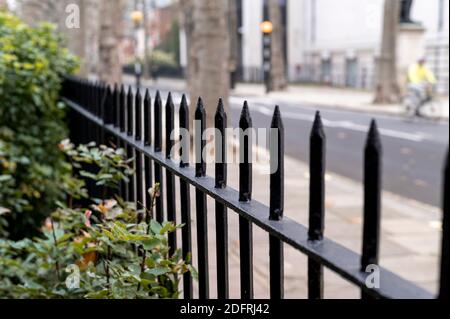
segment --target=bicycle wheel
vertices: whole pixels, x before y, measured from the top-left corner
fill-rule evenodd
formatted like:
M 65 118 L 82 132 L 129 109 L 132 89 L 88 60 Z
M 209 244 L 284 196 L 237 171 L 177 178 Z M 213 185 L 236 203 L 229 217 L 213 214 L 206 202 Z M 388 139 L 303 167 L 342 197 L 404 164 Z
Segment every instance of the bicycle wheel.
M 443 116 L 441 106 L 439 102 L 432 100 L 434 101 L 430 101 L 427 105 L 429 111 L 429 117 L 435 120 L 440 120 L 442 117 Z
M 406 120 L 409 121 L 413 120 L 416 116 L 416 112 L 417 106 L 416 108 L 416 103 L 412 97 L 406 97 L 404 100 L 403 104 L 404 106 L 404 115 Z

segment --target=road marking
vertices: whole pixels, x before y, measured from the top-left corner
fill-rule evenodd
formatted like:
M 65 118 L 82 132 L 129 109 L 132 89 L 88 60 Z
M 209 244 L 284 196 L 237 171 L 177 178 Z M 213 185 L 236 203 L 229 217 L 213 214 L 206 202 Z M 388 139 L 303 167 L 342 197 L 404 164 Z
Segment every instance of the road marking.
M 380 134 L 384 136 L 412 141 L 415 142 L 424 142 L 427 138 L 425 134 L 419 133 L 409 133 L 395 130 L 387 129 L 380 128 Z M 334 128 L 340 128 L 366 133 L 368 132 L 368 126 L 359 124 L 349 121 L 335 121 L 324 118 L 321 119 L 325 127 Z M 283 112 L 283 118 L 310 122 L 311 124 L 314 120 L 314 116 L 298 112 Z M 262 105 L 253 105 L 252 109 L 264 115 L 268 116 L 272 116 L 273 112 L 270 108 Z M 231 107 L 237 109 L 242 108 L 237 104 L 231 102 Z

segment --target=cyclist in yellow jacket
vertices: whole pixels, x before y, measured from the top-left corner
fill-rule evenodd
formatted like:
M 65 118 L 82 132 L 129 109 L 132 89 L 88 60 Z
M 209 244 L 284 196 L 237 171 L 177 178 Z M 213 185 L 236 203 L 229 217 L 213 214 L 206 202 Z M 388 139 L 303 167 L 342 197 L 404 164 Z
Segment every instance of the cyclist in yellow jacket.
M 426 60 L 425 58 L 421 58 L 418 62 L 410 66 L 408 74 L 409 83 L 418 85 L 419 84 L 435 85 L 436 83 L 436 78 L 432 71 L 426 66 Z
M 426 66 L 426 58 L 422 58 L 418 60 L 418 62 L 413 64 L 409 67 L 408 74 L 408 94 L 411 98 L 408 100 L 415 100 L 413 107 L 415 110 L 416 115 L 420 116 L 420 112 L 423 106 L 424 106 L 433 99 L 433 95 L 434 87 L 437 82 L 436 78 L 432 71 Z

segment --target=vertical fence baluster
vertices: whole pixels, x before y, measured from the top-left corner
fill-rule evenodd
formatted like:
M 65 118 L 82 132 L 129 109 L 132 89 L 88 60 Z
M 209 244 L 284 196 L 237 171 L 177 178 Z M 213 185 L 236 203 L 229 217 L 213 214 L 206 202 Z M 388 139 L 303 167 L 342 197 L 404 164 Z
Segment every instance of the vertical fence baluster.
M 115 84 L 114 89 L 114 127 L 116 128 L 120 128 L 120 102 L 121 104 L 120 97 L 120 90 L 118 84 Z M 120 137 L 116 137 L 115 140 L 115 144 L 117 150 L 121 147 L 121 141 Z M 122 186 L 123 186 L 122 182 L 119 182 L 118 189 L 118 194 L 119 196 L 123 196 L 123 190 Z
M 98 82 L 95 82 L 95 103 L 94 114 L 98 117 L 100 117 L 100 106 L 101 102 L 100 97 L 101 97 L 100 90 L 100 82 L 96 81 Z
M 365 149 L 364 180 L 364 215 L 363 238 L 363 245 L 361 261 L 361 271 L 365 272 L 369 265 L 378 265 L 379 257 L 380 224 L 381 216 L 381 198 L 382 176 L 382 149 L 381 142 L 376 122 L 373 120 L 369 131 Z M 364 290 L 361 297 L 365 298 L 371 298 Z
M 105 107 L 105 113 L 104 124 L 106 125 L 110 125 L 114 124 L 113 121 L 114 103 L 113 105 L 114 96 L 113 92 L 110 86 L 108 84 L 106 88 Z M 105 131 L 103 144 L 107 146 L 111 146 L 111 144 L 114 144 L 114 139 L 112 134 L 111 134 L 107 131 Z M 89 134 L 89 130 L 85 133 Z M 108 197 L 110 195 L 104 194 Z M 87 137 L 90 138 L 90 136 Z
M 229 299 L 229 278 L 228 255 L 228 222 L 227 209 L 225 205 L 217 201 L 215 202 L 216 217 L 216 244 L 217 266 L 217 283 L 218 299 Z M 215 159 L 216 163 L 215 168 L 215 187 L 221 189 L 227 188 L 227 164 L 226 151 L 227 143 L 226 139 L 227 119 L 227 114 L 225 113 L 222 99 L 220 99 L 215 117 L 215 122 L 216 134 L 219 134 L 215 138 Z
M 276 106 L 271 124 L 270 141 L 270 169 L 271 173 L 270 178 L 270 220 L 279 221 L 283 219 L 284 205 L 284 128 L 279 107 Z M 284 251 L 283 242 L 274 236 L 269 235 L 270 274 L 270 295 L 271 299 L 284 299 Z
M 120 91 L 120 96 L 119 98 L 120 102 L 119 113 L 118 118 L 119 116 L 119 124 L 120 130 L 121 132 L 125 132 L 126 128 L 126 106 L 127 98 L 125 88 L 123 84 L 122 83 Z
M 105 110 L 105 124 L 109 124 L 107 125 L 113 124 L 113 120 L 112 116 L 113 110 L 113 102 L 112 104 L 113 97 L 113 93 L 110 86 L 108 85 L 106 89 L 106 93 Z
M 133 96 L 132 87 L 130 86 L 128 91 L 127 100 L 127 135 L 132 136 L 134 132 L 134 123 L 133 112 L 134 100 Z M 135 177 L 136 171 L 129 177 L 128 189 L 128 193 L 127 197 L 129 202 L 135 202 Z M 127 156 L 129 160 L 132 160 L 130 166 L 135 170 L 135 159 L 134 148 L 128 144 L 127 147 Z
M 208 234 L 207 211 L 207 204 L 206 195 L 201 190 L 196 189 L 197 230 L 198 252 L 199 287 L 199 299 L 209 299 L 209 273 L 208 250 Z M 195 114 L 195 143 L 196 165 L 196 178 L 206 177 L 206 163 L 203 157 L 203 151 L 206 146 L 206 142 L 202 138 L 204 132 L 206 128 L 206 113 L 201 98 L 199 98 L 197 108 Z
M 189 183 L 182 179 L 180 179 L 180 194 L 181 222 L 185 225 L 182 229 L 182 251 L 183 257 L 186 261 L 191 253 L 192 254 L 191 220 L 190 199 L 190 190 Z M 180 167 L 184 168 L 189 166 L 190 138 L 189 129 L 189 109 L 185 95 L 183 95 L 179 112 L 179 122 L 180 134 L 185 133 L 179 137 L 182 143 L 180 151 Z M 188 273 L 183 276 L 183 281 L 184 299 L 190 299 L 193 297 L 193 287 L 191 274 Z M 192 260 L 192 255 L 190 259 Z
M 145 172 L 144 177 L 145 181 L 145 185 L 144 189 L 145 193 L 145 200 L 146 208 L 148 212 L 148 217 L 146 221 L 148 223 L 150 218 L 153 218 L 153 210 L 151 207 L 151 202 L 152 200 L 149 191 L 150 188 L 153 187 L 152 182 L 152 162 L 150 157 L 144 155 L 144 162 Z M 151 118 L 151 99 L 150 94 L 148 88 L 145 93 L 144 102 L 144 146 L 151 146 L 152 142 L 151 137 L 151 131 L 152 127 Z
M 242 202 L 250 202 L 252 194 L 252 122 L 247 102 L 245 102 L 241 115 L 239 124 L 240 130 L 240 160 L 239 169 L 240 173 L 239 180 L 239 200 Z M 253 235 L 252 224 L 245 217 L 239 216 L 239 229 L 240 257 L 241 261 L 240 268 L 241 294 L 241 299 L 253 299 Z
M 106 120 L 106 95 L 107 97 L 106 91 L 106 87 L 104 83 L 101 83 L 100 88 L 100 118 L 102 119 L 103 123 L 104 124 Z M 105 144 L 105 133 L 106 133 L 103 127 L 101 127 L 100 130 L 100 139 L 99 144 Z M 85 132 L 85 129 L 83 129 L 83 136 Z
M 123 84 L 121 86 L 120 92 L 119 121 L 120 130 L 122 133 L 126 132 L 127 126 L 127 120 L 126 122 L 127 114 L 127 96 L 125 88 Z M 121 185 L 121 197 L 126 201 L 128 201 L 128 183 L 122 180 Z M 120 147 L 127 151 L 126 143 L 122 140 L 121 139 L 120 146 Z
M 144 207 L 143 182 L 143 174 L 142 153 L 135 149 L 135 160 L 136 174 L 135 172 L 136 180 L 136 206 L 138 211 L 140 211 L 138 214 L 138 222 L 142 222 L 143 216 L 142 211 Z M 142 138 L 142 98 L 139 88 L 136 93 L 135 100 L 135 108 L 134 106 L 135 114 L 135 140 L 139 142 Z
M 97 130 L 96 129 L 96 125 L 92 123 L 88 122 L 87 125 L 87 131 L 85 132 L 87 135 L 87 139 L 89 142 L 94 141 L 95 135 L 93 131 Z M 89 109 L 89 105 L 85 104 L 84 107 L 87 109 Z
M 151 102 L 151 98 L 149 90 L 147 89 L 145 94 L 144 101 L 144 144 L 149 147 L 152 143 L 152 123 Z
M 127 98 L 127 134 L 128 136 L 132 136 L 134 132 L 134 120 L 133 116 L 134 99 L 132 89 L 132 87 L 130 86 L 128 91 Z
M 171 160 L 171 153 L 174 143 L 172 138 L 172 134 L 174 130 L 174 106 L 171 93 L 169 93 L 166 104 L 166 158 Z M 175 192 L 175 178 L 174 174 L 166 170 L 166 187 L 167 209 L 167 217 L 168 221 L 176 224 L 176 215 Z M 170 250 L 169 251 L 169 255 L 173 255 L 175 252 L 177 247 L 176 246 L 177 236 L 176 232 L 171 232 L 168 237 Z
M 135 153 L 135 167 L 136 173 L 135 171 L 136 183 L 136 205 L 138 212 L 138 223 L 142 222 L 144 216 L 142 211 L 144 208 L 143 184 L 143 168 L 142 153 L 136 150 Z
M 313 242 L 321 241 L 323 239 L 324 229 L 325 207 L 325 182 L 326 160 L 326 138 L 320 114 L 321 113 L 317 112 L 312 129 L 310 137 L 310 192 L 309 215 L 309 226 L 308 239 Z M 310 257 L 308 260 L 308 299 L 323 299 L 323 265 Z
M 112 112 L 112 123 L 116 128 L 119 127 L 118 118 L 118 113 L 119 95 L 119 91 L 117 83 L 114 86 L 113 93 Z
M 119 128 L 120 127 L 119 118 L 120 98 L 120 92 L 117 82 L 114 86 L 113 97 L 113 124 L 115 128 Z M 120 141 L 121 141 L 119 137 L 115 136 L 114 139 L 114 145 L 116 149 L 120 148 Z M 119 194 L 121 194 L 120 185 L 119 186 Z
M 95 99 L 95 104 L 93 110 L 94 114 L 98 117 L 99 117 L 100 111 L 100 104 L 101 106 L 100 95 L 99 82 L 97 82 L 93 85 L 95 85 L 94 91 L 96 92 L 94 93 Z M 98 143 L 99 143 L 100 138 L 101 134 L 101 129 L 99 125 L 96 125 L 95 138 L 95 142 Z
M 440 279 L 440 286 L 439 299 L 443 299 L 447 300 L 450 299 L 450 227 L 449 204 L 449 195 L 448 191 L 449 185 L 449 159 L 447 153 L 447 159 L 446 159 L 444 175 L 443 192 L 443 223 L 442 230 L 443 228 L 442 239 L 441 266 Z
M 162 150 L 162 103 L 159 90 L 156 94 L 154 105 L 154 141 L 154 148 L 155 152 L 161 152 Z M 164 221 L 163 193 L 163 183 L 162 168 L 159 164 L 155 162 L 154 164 L 155 176 L 155 183 L 160 185 L 160 196 L 156 198 L 155 202 L 156 210 L 156 219 L 160 224 Z
M 142 97 L 139 89 L 138 89 L 135 96 L 135 104 L 134 108 L 135 116 L 135 140 L 137 141 L 141 141 L 142 139 Z

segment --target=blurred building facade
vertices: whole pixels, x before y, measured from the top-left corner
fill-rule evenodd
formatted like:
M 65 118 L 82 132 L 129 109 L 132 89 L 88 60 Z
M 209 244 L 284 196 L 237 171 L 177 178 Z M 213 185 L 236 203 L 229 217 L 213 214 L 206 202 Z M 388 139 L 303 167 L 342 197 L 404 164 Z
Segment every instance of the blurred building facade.
M 287 75 L 290 82 L 308 82 L 365 89 L 373 89 L 382 37 L 384 0 L 280 0 L 280 4 L 285 32 L 284 44 Z M 449 82 L 448 78 L 449 66 L 448 50 L 449 42 L 449 0 L 414 0 L 412 18 L 422 23 L 423 35 L 423 45 L 415 52 L 408 52 L 412 56 L 427 56 L 429 65 L 439 79 L 439 91 L 445 93 L 449 92 Z M 262 36 L 259 24 L 263 21 L 263 9 L 268 0 L 237 0 L 239 55 L 238 76 L 240 80 L 250 82 L 259 82 L 263 80 L 262 57 Z M 184 66 L 186 62 L 184 50 L 186 43 L 182 43 L 181 61 Z
M 384 0 L 342 0 L 338 1 L 328 0 L 288 0 L 289 15 L 287 27 L 287 32 L 289 36 L 288 47 L 288 75 L 290 80 L 296 82 L 304 81 L 358 88 L 373 89 L 377 69 L 376 64 L 381 45 L 383 22 L 383 8 Z M 448 51 L 449 41 L 448 0 L 415 0 L 412 11 L 412 19 L 421 23 L 423 31 L 419 26 L 415 32 L 423 33 L 423 40 L 418 47 L 408 47 L 399 39 L 399 55 L 405 55 L 404 51 L 410 49 L 415 52 L 409 52 L 410 59 L 415 60 L 423 56 L 427 57 L 429 66 L 436 74 L 439 79 L 439 92 L 448 93 L 449 82 L 448 78 L 449 66 Z M 403 26 L 407 31 L 410 26 Z

